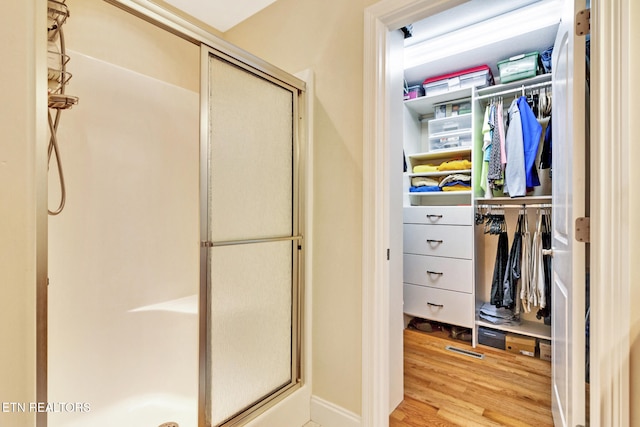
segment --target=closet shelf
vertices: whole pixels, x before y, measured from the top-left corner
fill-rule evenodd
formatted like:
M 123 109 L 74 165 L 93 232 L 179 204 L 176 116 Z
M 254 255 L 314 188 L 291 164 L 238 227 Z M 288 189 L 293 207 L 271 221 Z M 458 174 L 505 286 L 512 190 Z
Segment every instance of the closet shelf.
M 413 159 L 423 161 L 435 160 L 446 159 L 451 159 L 461 157 L 470 156 L 471 152 L 471 147 L 465 147 L 453 149 L 441 150 L 430 152 L 411 154 L 406 157 Z
M 476 325 L 502 331 L 548 340 L 551 340 L 551 326 L 540 322 L 529 321 L 523 320 L 521 324 L 516 326 L 508 325 L 499 325 L 484 321 L 478 317 L 476 317 Z
M 450 131 L 441 132 L 430 134 L 429 137 L 430 139 L 443 138 L 449 137 L 466 135 L 470 135 L 472 131 L 471 131 L 470 127 L 466 129 L 458 129 Z
M 483 88 L 477 90 L 477 97 L 490 96 L 505 92 L 516 92 L 524 86 L 525 88 L 536 85 L 548 83 L 550 86 L 552 79 L 552 74 L 548 73 L 529 78 L 524 80 L 516 81 L 504 84 L 500 84 Z
M 416 113 L 420 116 L 434 114 L 434 105 L 445 103 L 455 103 L 455 102 L 471 98 L 471 88 L 466 88 L 464 89 L 459 89 L 436 95 L 419 97 L 417 98 L 405 101 L 404 104 L 408 109 Z
M 544 195 L 542 196 L 528 196 L 512 198 L 510 197 L 479 198 L 475 199 L 477 205 L 515 205 L 519 206 L 523 205 L 540 204 L 552 204 L 552 195 Z
M 427 177 L 442 176 L 446 176 L 454 174 L 469 174 L 473 171 L 471 169 L 467 169 L 465 170 L 460 170 L 444 171 L 434 172 L 412 173 L 407 173 L 407 176 L 412 177 Z
M 472 191 L 471 190 L 467 191 L 446 191 L 424 192 L 407 192 L 406 194 L 410 196 L 420 196 L 435 197 L 439 197 L 466 196 L 471 195 Z

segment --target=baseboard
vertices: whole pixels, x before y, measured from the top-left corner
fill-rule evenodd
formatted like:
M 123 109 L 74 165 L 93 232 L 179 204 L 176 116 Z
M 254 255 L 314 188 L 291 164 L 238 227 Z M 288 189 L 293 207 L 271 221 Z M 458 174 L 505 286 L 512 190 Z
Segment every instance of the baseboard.
M 319 424 L 324 427 L 361 427 L 361 417 L 354 413 L 316 396 L 311 396 L 311 420 L 314 422 Z

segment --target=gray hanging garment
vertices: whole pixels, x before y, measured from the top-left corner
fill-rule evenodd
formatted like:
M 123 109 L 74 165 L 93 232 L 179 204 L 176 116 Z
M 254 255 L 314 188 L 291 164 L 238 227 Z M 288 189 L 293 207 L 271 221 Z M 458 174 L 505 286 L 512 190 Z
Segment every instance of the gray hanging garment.
M 502 306 L 512 308 L 514 308 L 517 294 L 517 288 L 518 282 L 521 276 L 522 233 L 522 215 L 520 215 L 518 219 L 517 229 L 514 233 L 514 237 L 506 266 L 503 282 L 503 297 Z
M 506 231 L 502 231 L 499 235 L 497 250 L 492 283 L 490 303 L 498 307 L 503 307 L 503 285 L 508 256 L 508 236 Z
M 551 291 L 552 269 L 552 260 L 551 255 L 544 254 L 543 257 L 544 272 L 545 288 L 545 300 L 546 306 L 537 312 L 536 317 L 539 319 L 545 318 L 545 323 L 550 323 L 551 309 Z M 551 227 L 549 215 L 544 215 L 543 220 L 542 245 L 545 250 L 551 249 L 552 244 Z
M 499 188 L 500 186 L 497 182 L 503 180 L 503 174 L 501 156 L 502 158 L 502 148 L 500 142 L 500 135 L 497 121 L 502 119 L 498 117 L 497 111 L 497 107 L 494 103 L 491 107 L 489 118 L 489 123 L 491 130 L 491 148 L 488 173 L 488 180 L 492 188 Z

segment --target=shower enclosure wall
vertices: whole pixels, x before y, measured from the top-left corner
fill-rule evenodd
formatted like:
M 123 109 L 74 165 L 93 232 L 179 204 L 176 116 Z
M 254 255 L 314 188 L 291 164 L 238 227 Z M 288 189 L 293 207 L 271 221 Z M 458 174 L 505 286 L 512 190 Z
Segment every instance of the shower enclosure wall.
M 183 40 L 172 46 L 160 39 L 170 34 L 101 0 L 67 1 L 72 13 L 67 36 L 74 77 L 69 86 L 82 102 L 69 113 L 58 131 L 68 193 L 65 212 L 49 220 L 48 402 L 74 402 L 76 410 L 49 412 L 48 427 L 159 426 L 250 425 L 274 425 L 251 419 L 275 402 L 301 389 L 303 363 L 301 359 L 302 273 L 303 240 L 301 235 L 300 124 L 303 111 L 299 102 L 304 84 L 292 77 L 293 85 L 219 51 Z M 309 390 L 303 397 L 280 425 L 297 425 L 309 420 Z M 118 52 L 82 39 L 90 28 L 92 38 L 107 40 L 121 28 L 127 28 Z M 50 200 L 57 200 L 59 186 L 54 176 L 50 180 Z M 134 51 L 128 44 L 153 47 L 144 51 Z M 202 82 L 184 76 L 197 76 L 201 66 Z M 190 60 L 176 66 L 176 58 Z
M 91 411 L 67 411 L 49 414 L 49 427 L 136 425 L 156 426 L 172 420 L 183 426 L 197 426 L 198 366 L 198 138 L 199 99 L 198 94 L 95 59 L 74 51 L 73 62 L 75 78 L 71 85 L 83 102 L 67 114 L 60 129 L 68 196 L 65 212 L 49 220 L 49 401 L 87 403 Z M 51 199 L 57 200 L 55 183 L 51 182 Z

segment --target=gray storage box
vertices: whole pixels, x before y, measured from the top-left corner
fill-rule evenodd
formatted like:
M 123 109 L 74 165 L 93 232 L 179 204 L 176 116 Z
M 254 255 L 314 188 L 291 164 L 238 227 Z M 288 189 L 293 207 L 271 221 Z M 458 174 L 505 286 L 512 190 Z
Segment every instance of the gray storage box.
M 484 345 L 489 346 L 503 350 L 507 349 L 506 348 L 506 333 L 501 331 L 491 329 L 483 327 L 478 327 L 478 343 Z

